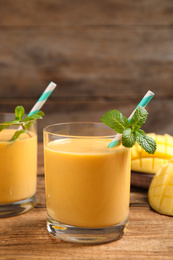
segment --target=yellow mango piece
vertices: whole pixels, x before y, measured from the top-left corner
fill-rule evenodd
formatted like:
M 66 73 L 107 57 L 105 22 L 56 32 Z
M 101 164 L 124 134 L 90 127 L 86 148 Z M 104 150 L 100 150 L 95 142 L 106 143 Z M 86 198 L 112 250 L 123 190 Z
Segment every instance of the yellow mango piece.
M 131 167 L 133 171 L 140 172 L 145 172 L 151 174 L 155 174 L 159 169 L 162 165 L 168 162 L 168 160 L 159 158 L 139 158 L 141 159 L 136 159 L 131 161 Z
M 146 171 L 148 173 L 153 173 L 153 159 L 151 158 L 141 158 L 141 169 L 144 173 Z
M 134 171 L 140 171 L 141 168 L 140 161 L 141 160 L 137 159 L 132 161 L 131 162 L 131 167 L 132 167 Z
M 170 185 L 173 186 L 173 177 L 170 181 Z
M 167 159 L 157 158 L 153 158 L 153 173 L 155 173 L 159 170 L 162 165 L 167 163 L 169 161 Z
M 156 211 L 162 214 L 173 216 L 173 163 L 169 162 L 161 167 L 160 169 L 153 178 L 148 191 L 148 200 L 151 207 Z
M 157 140 L 157 143 L 164 144 L 165 142 L 165 135 L 158 135 L 156 136 Z
M 173 147 L 173 137 L 171 135 L 165 134 L 166 144 Z
M 153 138 L 156 142 L 157 146 L 156 150 L 154 154 L 149 154 L 142 148 L 136 143 L 132 148 L 131 151 L 131 167 L 132 171 L 136 171 L 155 174 L 162 165 L 166 163 L 172 158 L 173 158 L 173 138 L 172 136 L 167 134 L 161 135 L 157 135 L 153 133 L 146 134 Z M 139 160 L 139 162 L 136 161 Z
M 153 206 L 154 204 L 153 208 L 156 207 L 154 208 L 159 208 L 160 204 L 160 198 L 156 196 L 154 196 L 152 200 Z
M 156 134 L 154 133 L 148 133 L 147 135 L 151 137 L 155 140 L 156 136 Z
M 135 149 L 131 149 L 131 158 L 138 158 L 139 157 L 139 153 L 138 149 L 136 145 L 135 144 L 133 148 Z
M 173 185 L 169 185 L 171 186 L 167 186 L 165 190 L 165 194 L 164 192 L 165 196 L 169 197 L 172 191 L 173 187 Z
M 169 158 L 170 156 L 170 160 L 173 156 L 172 157 L 173 154 L 173 147 L 169 146 L 167 146 L 167 153 Z
M 173 216 L 173 198 L 169 197 L 164 197 L 161 203 L 160 208 L 160 213 Z

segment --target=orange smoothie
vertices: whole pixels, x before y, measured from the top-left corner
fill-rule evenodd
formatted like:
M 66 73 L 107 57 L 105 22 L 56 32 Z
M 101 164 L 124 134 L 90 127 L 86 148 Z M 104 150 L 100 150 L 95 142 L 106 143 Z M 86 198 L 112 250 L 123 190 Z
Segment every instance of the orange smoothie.
M 13 135 L 16 130 L 10 129 L 4 129 L 0 134 L 0 204 L 6 204 L 26 199 L 31 197 L 35 194 L 36 190 L 36 184 L 37 162 L 37 135 L 30 132 L 31 137 L 26 133 L 21 135 L 16 141 L 12 142 L 8 142 Z
M 112 226 L 123 222 L 128 218 L 129 210 L 130 182 L 130 150 L 121 146 L 110 148 L 107 147 L 111 140 L 109 139 L 84 138 L 76 139 L 62 139 L 50 142 L 45 146 L 44 153 L 45 167 L 46 189 L 47 213 L 53 219 L 59 222 L 70 225 L 87 228 L 99 228 Z

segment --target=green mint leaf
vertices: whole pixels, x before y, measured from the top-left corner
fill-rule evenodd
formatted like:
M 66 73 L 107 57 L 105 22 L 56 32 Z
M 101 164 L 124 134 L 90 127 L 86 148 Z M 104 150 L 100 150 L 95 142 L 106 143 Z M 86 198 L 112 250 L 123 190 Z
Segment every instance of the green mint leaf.
M 14 120 L 14 121 L 5 122 L 1 124 L 0 125 L 0 132 L 5 129 L 11 126 L 12 125 L 20 125 L 21 124 L 18 120 Z
M 101 121 L 105 124 L 112 128 L 113 129 L 118 133 L 123 133 L 123 132 L 129 125 L 128 119 L 120 112 L 117 110 L 112 110 L 108 112 L 103 116 L 101 117 Z
M 154 153 L 156 149 L 156 143 L 154 139 L 146 135 L 144 131 L 140 129 L 135 132 L 136 138 L 136 139 L 138 143 L 146 152 L 150 154 L 154 154 Z
M 140 128 L 146 121 L 148 114 L 148 113 L 144 107 L 140 106 L 135 110 L 135 111 L 131 119 L 129 121 L 124 115 L 123 117 L 122 113 L 116 110 L 112 110 L 106 113 L 101 119 L 102 122 L 107 125 L 113 129 L 118 133 L 122 133 L 122 145 L 129 148 L 133 146 L 135 144 L 136 140 L 142 148 L 147 152 L 150 154 L 154 154 L 154 153 L 156 149 L 156 143 L 153 138 L 150 137 L 146 135 L 146 133 L 142 130 Z
M 38 112 L 30 116 L 24 118 L 23 121 L 24 122 L 26 122 L 38 119 L 42 119 L 42 116 L 44 116 L 44 113 L 41 111 Z
M 39 111 L 35 114 L 42 116 L 44 116 L 45 115 L 43 111 Z
M 23 127 L 25 128 L 23 129 L 28 129 L 36 122 L 34 121 L 30 121 L 32 122 L 25 123 Z
M 147 110 L 144 107 L 140 106 L 135 110 L 135 112 L 130 121 L 130 125 L 133 126 L 137 126 L 141 127 L 146 121 L 148 114 Z
M 22 130 L 16 131 L 13 136 L 9 141 L 11 142 L 16 140 L 20 135 L 28 131 L 26 130 L 28 129 L 24 129 Z
M 15 109 L 15 120 L 17 120 L 21 121 L 25 113 L 25 110 L 23 106 L 17 106 Z
M 136 125 L 132 126 L 131 127 L 133 131 L 134 132 L 140 128 L 140 126 Z
M 28 131 L 29 128 L 34 124 L 37 119 L 42 119 L 42 116 L 44 116 L 44 113 L 42 111 L 38 111 L 38 112 L 28 117 L 24 117 L 26 118 L 24 120 L 23 117 L 25 113 L 25 108 L 24 110 L 23 106 L 17 106 L 15 109 L 15 119 L 12 121 L 1 123 L 0 124 L 0 132 L 5 129 L 11 126 L 12 125 L 17 125 L 22 127 L 23 128 L 22 130 L 18 130 L 14 133 L 13 137 L 9 140 L 10 142 L 14 141 L 23 133 L 27 132 L 27 133 L 30 137 L 32 136 Z
M 6 124 L 2 124 L 1 126 L 0 124 L 0 132 L 10 126 Z
M 145 130 L 144 132 L 142 129 L 139 129 L 136 131 L 135 132 L 136 137 L 142 135 L 146 136 Z
M 126 148 L 130 148 L 135 144 L 136 140 L 136 137 L 134 132 L 131 131 L 133 130 L 129 127 L 130 128 L 125 129 L 122 134 L 122 142 L 123 146 L 128 147 Z
M 4 124 L 8 124 L 9 126 L 14 125 L 20 125 L 21 123 L 21 122 L 17 120 L 12 120 L 14 121 L 11 121 L 3 123 Z

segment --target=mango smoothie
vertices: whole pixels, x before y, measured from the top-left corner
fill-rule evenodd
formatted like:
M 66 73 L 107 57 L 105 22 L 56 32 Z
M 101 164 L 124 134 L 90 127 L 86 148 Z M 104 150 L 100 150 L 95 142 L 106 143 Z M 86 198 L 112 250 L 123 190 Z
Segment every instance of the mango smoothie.
M 31 197 L 35 194 L 36 190 L 36 183 L 37 161 L 37 135 L 30 132 L 30 136 L 26 133 L 22 134 L 16 141 L 12 142 L 8 142 L 13 135 L 16 130 L 12 129 L 4 129 L 0 134 L 0 204 L 6 204 L 26 199 Z
M 125 148 L 121 145 L 114 148 L 107 148 L 112 139 L 98 138 L 71 138 L 61 139 L 49 142 L 45 145 L 44 152 L 46 187 L 47 213 L 53 220 L 73 226 L 87 228 L 95 228 L 110 227 L 123 222 L 128 219 L 129 209 L 130 183 L 130 149 Z

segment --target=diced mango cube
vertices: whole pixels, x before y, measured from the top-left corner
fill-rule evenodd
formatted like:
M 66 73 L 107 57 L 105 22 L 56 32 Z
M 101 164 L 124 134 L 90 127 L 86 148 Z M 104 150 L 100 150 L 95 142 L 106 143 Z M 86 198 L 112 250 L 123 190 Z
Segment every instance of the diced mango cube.
M 167 186 L 165 190 L 164 195 L 170 197 L 168 196 L 173 196 L 173 186 L 171 185 L 172 186 Z
M 138 158 L 139 156 L 139 152 L 136 145 L 135 144 L 134 149 L 131 149 L 131 158 Z
M 164 197 L 161 203 L 160 208 L 160 213 L 168 215 L 172 215 L 173 217 L 173 198 L 169 197 Z
M 153 159 L 151 158 L 142 158 L 141 161 L 141 168 L 144 172 L 146 169 L 146 172 L 151 173 L 153 173 Z
M 173 158 L 173 137 L 167 134 L 163 135 L 157 135 L 153 133 L 149 133 L 148 136 L 152 137 L 156 142 L 157 146 L 156 150 L 154 154 L 148 154 L 148 153 L 144 151 L 144 149 L 140 147 L 137 143 L 132 147 L 131 152 L 131 167 L 132 171 L 135 171 L 149 173 L 153 173 L 155 174 L 162 165 L 166 163 L 172 158 Z M 139 160 L 139 162 L 136 161 Z
M 168 160 L 159 158 L 153 158 L 153 173 L 155 173 L 159 170 L 161 166 L 168 162 Z
M 167 146 L 167 154 L 170 159 L 173 157 L 173 147 L 169 146 Z
M 137 160 L 133 160 L 131 163 L 131 167 L 132 167 L 134 171 L 140 171 L 141 167 L 140 163 L 140 159 L 135 159 Z
M 157 135 L 156 139 L 157 143 L 164 144 L 165 142 L 165 136 L 163 135 Z
M 166 144 L 170 146 L 173 146 L 173 137 L 171 135 L 165 134 Z
M 173 216 L 173 163 L 169 162 L 161 167 L 160 169 L 154 177 L 150 185 L 148 193 L 148 198 L 150 206 L 156 211 L 162 214 L 170 215 Z
M 156 138 L 156 134 L 154 133 L 148 133 L 147 135 L 151 137 L 155 140 Z

